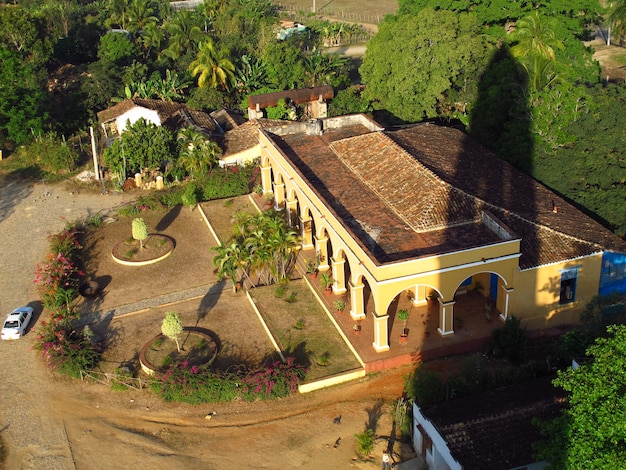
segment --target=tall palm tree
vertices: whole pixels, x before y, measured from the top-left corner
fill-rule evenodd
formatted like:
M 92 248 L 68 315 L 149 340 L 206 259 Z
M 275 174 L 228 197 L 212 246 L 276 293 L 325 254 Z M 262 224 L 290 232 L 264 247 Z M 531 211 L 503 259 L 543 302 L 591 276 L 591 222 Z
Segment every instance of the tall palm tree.
M 205 86 L 216 88 L 220 87 L 228 92 L 234 82 L 235 71 L 235 67 L 228 57 L 223 51 L 216 49 L 214 42 L 210 37 L 206 40 L 199 44 L 199 49 L 196 59 L 189 64 L 189 69 L 194 77 L 198 76 L 198 86 L 201 88 Z
M 159 24 L 159 18 L 156 16 L 158 9 L 155 3 L 151 0 L 131 0 L 129 4 L 126 13 L 129 31 L 134 32 L 140 32 L 147 28 L 149 24 Z
M 553 64 L 556 60 L 556 49 L 563 49 L 564 45 L 557 37 L 550 21 L 540 16 L 538 12 L 534 11 L 517 22 L 516 29 L 511 35 L 511 40 L 518 42 L 511 49 L 512 55 L 518 59 L 528 75 L 531 89 L 535 91 L 540 90 L 558 78 L 553 71 Z
M 177 138 L 181 144 L 181 148 L 178 163 L 179 166 L 194 178 L 200 177 L 208 173 L 209 170 L 217 166 L 218 160 L 221 153 L 220 147 L 214 142 L 208 140 L 206 136 L 195 129 L 188 127 L 179 131 Z
M 127 25 L 127 13 L 129 6 L 129 0 L 109 0 L 107 7 L 109 14 L 109 18 L 106 23 L 110 27 L 116 25 L 122 29 L 126 29 Z
M 612 34 L 616 33 L 620 38 L 620 42 L 626 31 L 626 0 L 615 0 L 608 3 L 608 18 L 609 28 L 607 36 L 607 45 L 611 45 L 611 40 Z
M 173 59 L 177 59 L 197 46 L 205 37 L 198 20 L 190 10 L 181 10 L 164 26 L 169 35 L 168 47 L 163 51 L 164 55 Z

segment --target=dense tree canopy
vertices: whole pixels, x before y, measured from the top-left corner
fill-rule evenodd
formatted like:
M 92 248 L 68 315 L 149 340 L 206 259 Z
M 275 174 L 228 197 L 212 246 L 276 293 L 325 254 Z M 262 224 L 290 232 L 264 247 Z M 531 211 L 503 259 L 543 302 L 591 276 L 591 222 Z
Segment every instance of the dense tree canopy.
M 442 115 L 453 115 L 456 108 L 464 108 L 476 99 L 479 77 L 487 64 L 493 49 L 481 33 L 481 26 L 472 14 L 456 14 L 450 11 L 436 11 L 427 7 L 415 15 L 389 16 L 380 24 L 379 31 L 370 41 L 360 71 L 363 80 L 366 85 L 365 96 L 403 121 L 413 122 Z
M 587 351 L 591 361 L 574 370 L 570 368 L 560 373 L 554 383 L 569 393 L 569 402 L 567 408 L 560 417 L 541 426 L 547 441 L 538 444 L 538 458 L 548 460 L 554 470 L 595 469 L 613 469 L 622 468 L 626 459 L 626 373 L 626 326 L 608 326 L 609 337 L 598 339 Z

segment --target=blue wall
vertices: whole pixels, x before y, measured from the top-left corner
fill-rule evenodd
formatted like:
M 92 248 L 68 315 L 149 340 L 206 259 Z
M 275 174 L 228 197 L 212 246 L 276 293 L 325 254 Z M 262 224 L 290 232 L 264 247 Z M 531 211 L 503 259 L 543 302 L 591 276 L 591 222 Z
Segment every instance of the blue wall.
M 626 294 L 626 254 L 622 253 L 605 252 L 603 255 L 602 268 L 600 282 L 599 295 L 607 295 L 614 293 Z

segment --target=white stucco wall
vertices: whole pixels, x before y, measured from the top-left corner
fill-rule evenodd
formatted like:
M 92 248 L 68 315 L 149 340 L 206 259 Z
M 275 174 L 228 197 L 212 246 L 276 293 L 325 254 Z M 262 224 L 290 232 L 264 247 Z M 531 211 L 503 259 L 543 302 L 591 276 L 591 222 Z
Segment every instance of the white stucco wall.
M 157 112 L 156 111 L 141 107 L 136 107 L 119 116 L 116 120 L 116 124 L 119 134 L 123 133 L 127 126 L 129 121 L 131 126 L 137 121 L 142 118 L 160 127 L 161 122 Z

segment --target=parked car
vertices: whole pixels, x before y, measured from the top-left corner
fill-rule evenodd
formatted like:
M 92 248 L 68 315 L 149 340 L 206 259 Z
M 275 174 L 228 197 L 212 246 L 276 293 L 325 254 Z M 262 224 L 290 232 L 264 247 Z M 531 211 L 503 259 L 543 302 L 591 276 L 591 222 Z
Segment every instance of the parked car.
M 20 307 L 12 311 L 7 317 L 3 325 L 0 335 L 1 339 L 4 340 L 18 339 L 25 334 L 26 329 L 33 316 L 33 307 L 23 306 L 25 307 Z

